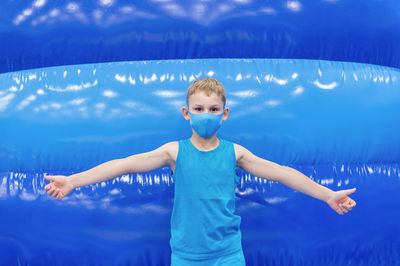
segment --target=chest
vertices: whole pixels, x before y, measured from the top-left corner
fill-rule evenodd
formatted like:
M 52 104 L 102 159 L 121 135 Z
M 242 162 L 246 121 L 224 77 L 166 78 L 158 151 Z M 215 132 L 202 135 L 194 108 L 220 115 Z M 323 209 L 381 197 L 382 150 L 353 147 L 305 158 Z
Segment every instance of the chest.
M 235 179 L 236 174 L 235 169 L 235 164 L 229 156 L 214 155 L 206 156 L 201 156 L 182 154 L 179 159 L 179 164 L 176 169 L 177 171 L 174 178 L 175 180 L 175 188 L 180 192 L 179 195 L 189 197 L 204 198 L 229 197 L 234 193 Z

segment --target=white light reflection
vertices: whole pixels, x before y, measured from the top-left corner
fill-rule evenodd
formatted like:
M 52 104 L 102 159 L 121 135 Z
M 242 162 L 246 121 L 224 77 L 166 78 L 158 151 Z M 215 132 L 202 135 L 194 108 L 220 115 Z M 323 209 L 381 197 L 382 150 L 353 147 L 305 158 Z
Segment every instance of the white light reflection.
M 286 3 L 286 7 L 290 10 L 294 12 L 297 12 L 301 10 L 301 3 L 298 1 L 287 1 Z
M 220 4 L 217 9 L 218 10 L 222 12 L 220 13 L 225 12 L 227 12 L 232 10 L 233 8 L 233 6 L 232 5 L 224 4 Z
M 162 6 L 170 15 L 178 17 L 185 17 L 186 15 L 186 14 L 182 7 L 179 5 L 175 3 L 167 3 Z
M 134 12 L 135 11 L 135 7 L 131 6 L 124 6 L 119 9 L 121 13 L 126 14 L 130 14 Z
M 32 6 L 29 8 L 24 9 L 21 13 L 14 18 L 13 22 L 15 25 L 19 25 L 19 24 L 27 19 L 27 17 L 31 16 L 34 12 L 36 10 L 41 8 L 45 5 L 46 1 L 47 0 L 35 0 L 37 1 L 33 2 Z
M 181 107 L 186 105 L 185 101 L 181 100 L 175 100 L 171 101 L 168 101 L 167 104 L 174 106 L 176 108 L 181 108 Z
M 264 7 L 260 9 L 260 12 L 268 14 L 275 14 L 276 12 L 277 11 L 273 8 L 269 7 Z
M 141 17 L 148 19 L 153 19 L 159 17 L 160 15 L 140 9 L 131 4 L 122 4 L 117 8 L 117 1 L 113 0 L 97 0 L 97 5 L 91 10 L 86 9 L 82 10 L 81 4 L 76 1 L 66 1 L 64 7 L 55 8 L 40 16 L 38 16 L 30 23 L 35 26 L 41 23 L 53 23 L 56 21 L 66 21 L 74 19 L 84 23 L 94 23 L 101 26 L 107 26 L 111 24 L 121 23 Z M 278 11 L 269 6 L 257 8 L 249 8 L 243 9 L 245 5 L 251 4 L 253 0 L 234 0 L 227 2 L 216 3 L 216 5 L 210 6 L 211 1 L 198 1 L 189 6 L 185 6 L 177 1 L 167 0 L 151 0 L 168 15 L 175 17 L 180 17 L 191 20 L 204 25 L 208 25 L 213 21 L 217 20 L 226 15 L 234 10 L 238 10 L 241 15 L 256 15 L 260 13 L 269 14 L 274 14 Z M 30 17 L 35 16 L 35 11 L 44 6 L 46 2 L 45 0 L 37 0 L 14 18 L 13 23 L 18 25 Z M 292 11 L 299 11 L 301 8 L 301 3 L 295 0 L 285 2 L 285 7 Z M 111 10 L 114 5 L 116 8 Z
M 98 2 L 101 6 L 105 7 L 109 7 L 113 5 L 114 4 L 114 0 L 99 0 L 99 2 Z
M 60 14 L 60 10 L 58 9 L 54 9 L 50 11 L 49 16 L 51 17 L 55 17 L 59 15 Z
M 294 90 L 289 94 L 294 95 L 296 95 L 294 96 L 302 94 L 304 92 L 304 88 L 303 87 L 299 85 L 300 86 L 296 86 L 295 90 Z
M 154 72 L 153 74 L 149 79 L 146 75 L 144 79 L 144 84 L 146 84 L 150 82 L 153 82 L 157 80 L 157 76 Z M 184 74 L 184 78 L 186 81 L 186 77 Z
M 251 0 L 233 0 L 233 2 L 240 4 L 247 4 L 251 3 Z
M 154 91 L 153 94 L 160 97 L 165 98 L 172 98 L 177 97 L 185 94 L 184 93 L 184 92 L 171 91 L 165 90 L 156 90 L 158 91 Z
M 215 74 L 214 71 L 210 70 L 207 74 L 209 76 L 213 76 Z
M 226 106 L 228 107 L 232 107 L 237 105 L 240 103 L 237 101 L 228 99 L 226 102 Z
M 335 179 L 332 178 L 328 179 L 321 179 L 321 183 L 322 185 L 326 185 L 333 184 L 334 180 Z
M 282 103 L 280 102 L 282 101 L 274 100 L 269 100 L 265 102 L 266 104 L 267 105 L 271 107 L 274 107 Z
M 106 90 L 104 91 L 103 91 L 102 95 L 109 98 L 113 98 L 118 96 L 118 93 L 115 92 L 111 90 Z
M 69 103 L 69 104 L 74 105 L 79 105 L 85 102 L 87 100 L 84 98 L 78 98 L 71 100 Z
M 100 24 L 101 22 L 101 20 L 103 16 L 103 11 L 99 10 L 100 9 L 95 9 L 92 13 L 93 18 L 97 24 Z
M 131 101 L 128 101 L 124 102 L 121 104 L 129 108 L 133 108 L 138 106 L 138 103 L 136 102 Z
M 47 105 L 43 104 L 41 106 L 37 107 L 36 106 L 33 110 L 36 112 L 38 112 L 42 110 L 48 110 L 49 108 Z
M 9 89 L 10 92 L 14 92 L 18 91 L 18 88 L 14 87 L 16 86 L 11 86 Z
M 96 86 L 98 82 L 96 79 L 93 83 L 82 83 L 79 85 L 74 84 L 68 85 L 68 86 L 64 88 L 48 86 L 48 89 L 52 91 L 62 92 L 71 91 L 79 91 L 83 89 L 86 89 L 90 87 Z
M 280 85 L 285 85 L 289 82 L 288 81 L 287 79 L 279 79 L 275 77 L 272 77 L 272 81 L 277 84 Z
M 231 92 L 230 94 L 237 97 L 243 98 L 247 98 L 256 97 L 258 93 L 257 91 L 253 90 L 244 90 L 246 91 Z
M 134 80 L 131 76 L 131 74 L 128 79 L 131 84 L 134 85 L 136 83 L 135 78 Z
M 2 111 L 6 110 L 7 106 L 11 103 L 12 100 L 15 96 L 15 94 L 9 94 L 5 96 L 0 98 L 0 111 Z
M 0 198 L 4 198 L 7 197 L 7 177 L 3 177 L 2 181 L 0 185 Z
M 45 95 L 45 91 L 43 89 L 39 89 L 36 91 L 38 95 Z
M 74 12 L 78 10 L 79 9 L 79 5 L 78 4 L 74 2 L 71 2 L 67 4 L 66 9 L 70 12 Z
M 104 102 L 100 102 L 96 104 L 95 107 L 97 109 L 103 109 L 107 106 L 106 105 Z
M 21 110 L 25 108 L 27 106 L 33 101 L 37 98 L 36 97 L 35 95 L 31 95 L 29 96 L 19 104 L 16 108 L 17 110 Z
M 189 82 L 191 82 L 195 80 L 196 79 L 192 74 L 189 78 Z
M 33 7 L 40 8 L 44 6 L 46 2 L 46 0 L 37 0 L 33 3 Z
M 20 199 L 23 200 L 28 201 L 32 201 L 36 200 L 39 196 L 39 194 L 33 194 L 27 193 L 24 189 L 21 194 L 19 196 Z
M 333 89 L 339 85 L 338 83 L 334 82 L 327 84 L 322 84 L 317 80 L 313 82 L 313 84 L 322 89 L 330 90 Z
M 285 197 L 274 197 L 272 198 L 267 198 L 265 199 L 268 203 L 273 204 L 275 204 L 283 202 L 289 199 Z
M 56 102 L 52 103 L 51 102 L 50 107 L 51 107 L 55 109 L 59 109 L 63 106 L 59 103 Z
M 123 83 L 127 82 L 126 81 L 126 79 L 125 75 L 122 76 L 118 74 L 115 74 L 115 79 L 120 82 Z

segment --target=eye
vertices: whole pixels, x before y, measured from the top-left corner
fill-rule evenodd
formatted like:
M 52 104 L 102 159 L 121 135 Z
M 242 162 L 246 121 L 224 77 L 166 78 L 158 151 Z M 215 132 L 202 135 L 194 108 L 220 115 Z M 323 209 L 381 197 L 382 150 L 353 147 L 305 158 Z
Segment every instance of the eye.
M 217 108 L 212 108 L 212 110 L 216 111 L 220 110 Z
M 201 107 L 196 107 L 195 110 L 201 110 Z

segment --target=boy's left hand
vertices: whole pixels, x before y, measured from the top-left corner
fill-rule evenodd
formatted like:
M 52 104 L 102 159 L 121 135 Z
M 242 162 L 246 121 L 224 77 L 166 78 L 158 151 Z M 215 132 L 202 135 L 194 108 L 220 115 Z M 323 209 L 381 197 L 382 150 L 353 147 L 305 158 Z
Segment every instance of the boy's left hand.
M 352 210 L 353 207 L 356 206 L 356 202 L 349 197 L 348 196 L 348 195 L 353 193 L 356 191 L 356 187 L 352 189 L 342 190 L 338 191 L 334 191 L 330 197 L 326 202 L 331 208 L 341 215 L 348 212 L 348 211 Z

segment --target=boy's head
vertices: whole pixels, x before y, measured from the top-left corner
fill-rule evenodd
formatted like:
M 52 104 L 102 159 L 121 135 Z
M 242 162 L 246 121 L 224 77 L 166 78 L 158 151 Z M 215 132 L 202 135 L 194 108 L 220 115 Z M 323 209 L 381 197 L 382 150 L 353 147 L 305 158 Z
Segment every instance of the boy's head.
M 187 108 L 182 106 L 182 112 L 185 119 L 190 121 L 193 129 L 198 129 L 192 131 L 200 136 L 205 136 L 209 137 L 215 134 L 221 123 L 227 119 L 229 111 L 229 107 L 225 107 L 226 103 L 225 89 L 219 81 L 213 78 L 203 78 L 195 81 L 188 87 L 186 100 Z
M 222 103 L 222 108 L 224 108 L 226 103 L 225 89 L 224 88 L 222 84 L 217 80 L 213 78 L 201 78 L 191 83 L 189 87 L 188 86 L 186 101 L 187 106 L 190 107 L 189 104 L 193 104 L 194 100 L 191 100 L 191 96 L 195 94 L 195 93 L 202 92 L 206 94 L 207 96 L 211 96 L 213 93 L 217 95 L 220 99 Z

